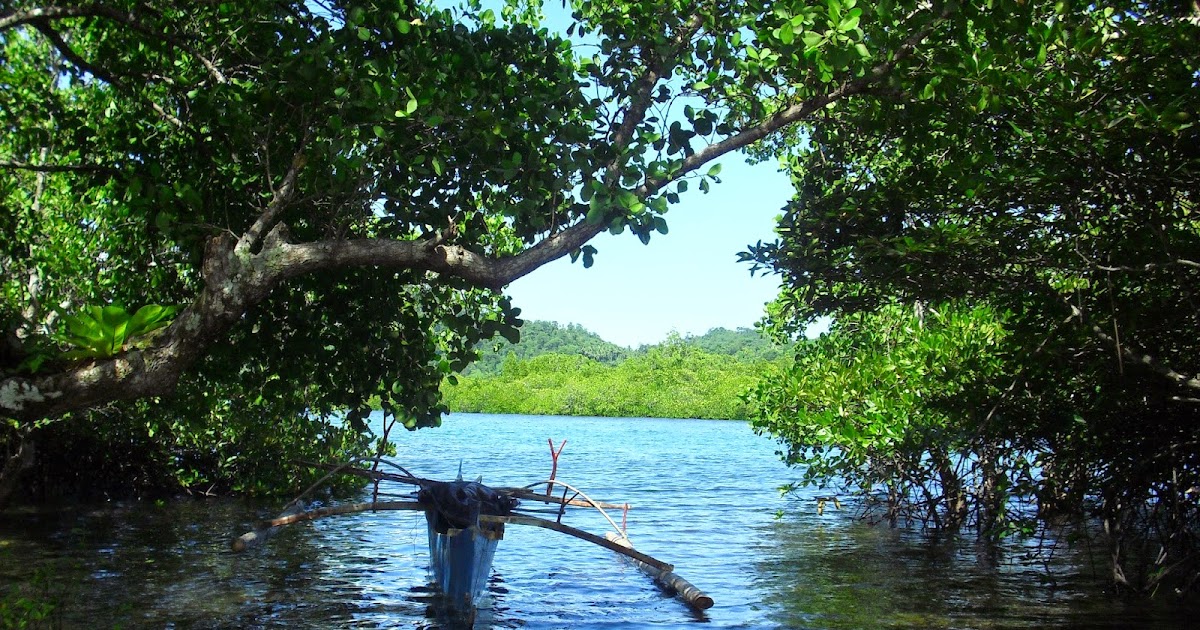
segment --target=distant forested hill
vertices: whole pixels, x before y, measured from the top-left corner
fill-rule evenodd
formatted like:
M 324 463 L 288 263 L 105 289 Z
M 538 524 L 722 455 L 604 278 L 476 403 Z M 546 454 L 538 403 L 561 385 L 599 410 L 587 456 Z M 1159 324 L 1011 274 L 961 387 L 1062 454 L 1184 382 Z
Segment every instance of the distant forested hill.
M 501 338 L 480 343 L 481 357 L 469 367 L 466 373 L 498 374 L 505 359 L 510 355 L 519 360 L 527 360 L 547 354 L 556 354 L 584 357 L 605 365 L 615 365 L 633 356 L 646 353 L 650 348 L 679 344 L 708 354 L 725 355 L 747 360 L 773 360 L 779 358 L 785 349 L 771 342 L 753 329 L 744 327 L 733 330 L 716 327 L 703 335 L 682 337 L 673 334 L 661 343 L 632 349 L 609 342 L 578 324 L 561 325 L 555 322 L 529 320 L 522 325 L 520 344 L 513 344 Z
M 748 412 L 741 396 L 759 376 L 788 352 L 759 336 L 753 329 L 742 328 L 734 331 L 718 328 L 700 336 L 681 337 L 673 334 L 659 344 L 632 349 L 613 344 L 578 325 L 562 326 L 552 322 L 528 321 L 522 326 L 520 343 L 490 342 L 482 350 L 482 358 L 460 377 L 449 379 L 443 388 L 446 403 L 454 411 L 498 413 L 744 419 Z
M 760 359 L 773 360 L 780 357 L 786 349 L 774 344 L 753 329 L 742 327 L 735 330 L 730 330 L 723 328 L 715 328 L 703 335 L 686 337 L 681 340 L 684 344 L 706 353 L 720 355 L 728 355 L 746 359 Z
M 520 329 L 520 343 L 513 344 L 502 338 L 483 342 L 480 347 L 482 357 L 469 367 L 466 373 L 498 374 L 503 362 L 510 355 L 519 360 L 527 360 L 546 354 L 558 354 L 584 357 L 610 366 L 621 361 L 631 354 L 630 349 L 605 341 L 601 337 L 577 324 L 562 325 L 552 322 L 530 320 L 525 322 Z

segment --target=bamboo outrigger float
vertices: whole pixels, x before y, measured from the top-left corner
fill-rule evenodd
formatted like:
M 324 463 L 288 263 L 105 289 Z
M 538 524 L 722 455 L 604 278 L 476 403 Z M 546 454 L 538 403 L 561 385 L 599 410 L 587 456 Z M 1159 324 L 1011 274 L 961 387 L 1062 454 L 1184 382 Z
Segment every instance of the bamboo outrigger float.
M 503 538 L 506 525 L 534 526 L 566 534 L 606 548 L 627 557 L 662 588 L 698 611 L 713 607 L 713 599 L 676 574 L 672 565 L 636 550 L 626 535 L 623 521 L 620 527 L 605 511 L 611 509 L 628 510 L 630 506 L 596 502 L 576 488 L 556 479 L 558 453 L 550 442 L 554 464 L 550 479 L 523 487 L 491 488 L 478 482 L 455 481 L 443 482 L 417 477 L 398 465 L 379 458 L 372 460 L 373 468 L 369 469 L 348 465 L 307 464 L 338 474 L 351 474 L 371 479 L 376 485 L 372 501 L 306 510 L 297 509 L 304 494 L 288 504 L 281 516 L 260 523 L 258 528 L 233 540 L 232 547 L 236 553 L 263 543 L 282 527 L 290 524 L 334 516 L 368 511 L 409 510 L 423 511 L 426 515 L 431 570 L 449 612 L 473 623 L 477 604 L 485 591 L 498 545 Z M 598 510 L 613 528 L 604 537 L 561 523 L 567 507 L 590 507 Z M 416 496 L 403 500 L 380 501 L 380 483 L 385 481 L 417 486 Z M 557 506 L 557 518 L 553 520 L 515 513 L 520 501 L 535 501 Z M 402 474 L 381 471 L 380 464 L 397 468 Z M 533 490 L 545 485 L 544 494 Z M 553 495 L 556 489 L 563 489 L 560 496 Z

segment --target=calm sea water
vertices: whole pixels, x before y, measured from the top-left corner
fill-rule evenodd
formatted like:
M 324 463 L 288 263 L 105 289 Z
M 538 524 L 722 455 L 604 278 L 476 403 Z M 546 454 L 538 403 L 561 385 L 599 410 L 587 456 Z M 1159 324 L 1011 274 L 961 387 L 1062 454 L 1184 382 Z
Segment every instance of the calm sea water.
M 1086 549 L 1062 548 L 1034 559 L 1019 545 L 997 554 L 965 540 L 933 541 L 920 534 L 864 524 L 852 512 L 829 509 L 818 516 L 812 495 L 781 498 L 775 488 L 796 476 L 775 456 L 775 445 L 739 422 L 510 416 L 461 414 L 447 418 L 442 428 L 397 435 L 398 461 L 416 474 L 430 478 L 481 477 L 490 485 L 522 485 L 547 478 L 550 467 L 548 438 L 568 441 L 559 463 L 559 479 L 582 488 L 597 500 L 632 503 L 628 532 L 639 549 L 675 565 L 676 572 L 712 596 L 717 605 L 700 614 L 661 592 L 636 568 L 607 550 L 548 530 L 510 525 L 500 548 L 476 628 L 675 628 L 697 623 L 713 628 L 1187 628 L 1194 613 L 1162 600 L 1127 602 L 1108 595 Z M 387 512 L 341 516 L 289 527 L 262 548 L 238 555 L 228 551 L 230 540 L 281 506 L 230 500 L 188 500 L 159 505 L 111 504 L 13 514 L 0 518 L 0 601 L 16 587 L 58 605 L 51 627 L 196 628 L 446 627 L 453 624 L 432 614 L 424 519 L 418 512 Z M 572 511 L 565 522 L 601 533 L 607 524 L 591 513 Z

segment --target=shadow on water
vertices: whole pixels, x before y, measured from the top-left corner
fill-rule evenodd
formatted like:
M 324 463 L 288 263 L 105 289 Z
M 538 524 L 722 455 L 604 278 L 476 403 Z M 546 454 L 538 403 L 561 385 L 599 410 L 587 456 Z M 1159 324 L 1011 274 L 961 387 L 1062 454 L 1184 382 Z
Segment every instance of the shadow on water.
M 949 537 L 864 523 L 845 512 L 832 517 L 798 513 L 760 528 L 756 586 L 762 589 L 774 623 L 780 627 L 844 629 L 856 628 L 1189 628 L 1198 610 L 1183 609 L 1169 598 L 1125 600 L 1106 590 L 1100 559 L 1083 549 L 1034 547 L 1015 542 L 999 547 L 977 543 L 973 537 Z
M 372 626 L 385 619 L 423 618 L 436 599 L 428 590 L 394 596 L 394 584 L 423 585 L 427 576 L 422 559 L 415 558 L 417 535 L 410 536 L 414 544 L 378 549 L 367 542 L 375 536 L 355 526 L 333 534 L 321 527 L 287 527 L 261 552 L 234 555 L 229 549 L 231 535 L 271 512 L 263 506 L 232 500 L 181 500 L 161 504 L 111 504 L 84 510 L 68 507 L 19 512 L 0 517 L 0 586 L 43 580 L 49 587 L 42 595 L 57 606 L 50 625 L 69 627 L 170 627 L 211 628 L 287 626 L 291 627 Z

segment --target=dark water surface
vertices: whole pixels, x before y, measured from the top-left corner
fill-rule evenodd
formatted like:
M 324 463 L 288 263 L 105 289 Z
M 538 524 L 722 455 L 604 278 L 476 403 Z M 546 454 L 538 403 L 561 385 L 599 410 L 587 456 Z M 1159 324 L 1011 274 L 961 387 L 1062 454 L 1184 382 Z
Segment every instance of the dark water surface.
M 398 435 L 398 461 L 420 476 L 450 479 L 461 470 L 492 485 L 523 485 L 546 478 L 550 467 L 548 438 L 569 440 L 559 465 L 559 479 L 580 487 L 596 500 L 631 503 L 629 534 L 639 549 L 675 565 L 678 573 L 715 598 L 716 606 L 700 615 L 656 589 L 638 570 L 605 549 L 547 530 L 511 525 L 495 557 L 493 577 L 476 628 L 670 628 L 699 623 L 711 628 L 1193 628 L 1189 613 L 1165 602 L 1125 602 L 1106 593 L 1085 549 L 1058 549 L 1047 562 L 1057 569 L 1053 579 L 1017 545 L 998 556 L 965 541 L 932 542 L 920 534 L 860 523 L 851 512 L 829 509 L 818 516 L 811 495 L 782 499 L 775 488 L 795 477 L 774 455 L 775 446 L 740 422 L 542 417 L 459 414 L 447 418 L 442 428 Z M 164 504 L 107 504 L 0 516 L 0 602 L 19 583 L 26 592 L 60 604 L 52 621 L 67 628 L 444 627 L 449 623 L 432 616 L 424 517 L 411 511 L 358 514 L 291 526 L 260 549 L 237 555 L 228 551 L 230 540 L 281 506 L 230 500 L 183 500 Z M 566 522 L 603 533 L 600 517 L 573 511 Z

